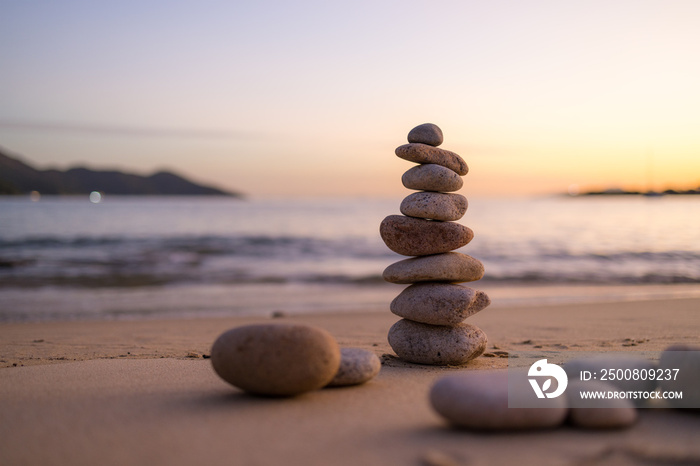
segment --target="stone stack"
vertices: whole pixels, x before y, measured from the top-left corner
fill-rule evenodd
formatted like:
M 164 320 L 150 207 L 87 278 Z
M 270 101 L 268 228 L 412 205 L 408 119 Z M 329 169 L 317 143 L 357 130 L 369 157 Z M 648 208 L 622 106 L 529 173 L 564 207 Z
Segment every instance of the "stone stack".
M 392 264 L 385 269 L 383 276 L 386 281 L 398 284 L 411 284 L 392 301 L 390 308 L 393 313 L 403 318 L 392 326 L 388 335 L 389 343 L 399 357 L 408 362 L 437 365 L 459 365 L 477 357 L 486 349 L 487 335 L 477 326 L 462 322 L 468 317 L 487 307 L 491 301 L 485 293 L 457 284 L 478 280 L 483 277 L 484 269 L 480 261 L 468 255 L 452 251 L 469 243 L 473 237 L 472 230 L 456 222 L 465 214 L 468 204 L 464 196 L 453 193 L 463 186 L 462 177 L 469 171 L 466 162 L 457 154 L 437 147 L 444 141 L 442 131 L 434 124 L 426 123 L 411 130 L 408 135 L 408 143 L 396 148 L 396 156 L 418 164 L 403 174 L 402 183 L 406 188 L 419 191 L 405 197 L 400 206 L 401 215 L 390 215 L 383 220 L 380 227 L 381 238 L 391 250 L 405 256 L 416 256 Z

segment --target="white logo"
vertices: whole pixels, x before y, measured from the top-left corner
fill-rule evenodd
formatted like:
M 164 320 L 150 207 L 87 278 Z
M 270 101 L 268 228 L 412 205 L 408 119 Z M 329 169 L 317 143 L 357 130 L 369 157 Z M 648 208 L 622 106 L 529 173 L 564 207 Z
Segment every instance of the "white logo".
M 532 378 L 528 379 L 538 398 L 555 398 L 561 395 L 566 389 L 568 382 L 568 378 L 566 373 L 561 367 L 556 364 L 547 363 L 547 359 L 541 359 L 532 364 L 528 372 L 528 376 L 543 377 L 553 377 L 557 382 L 557 389 L 550 393 L 546 392 L 550 387 L 552 382 L 551 378 L 547 378 L 544 382 L 541 388 L 537 380 Z

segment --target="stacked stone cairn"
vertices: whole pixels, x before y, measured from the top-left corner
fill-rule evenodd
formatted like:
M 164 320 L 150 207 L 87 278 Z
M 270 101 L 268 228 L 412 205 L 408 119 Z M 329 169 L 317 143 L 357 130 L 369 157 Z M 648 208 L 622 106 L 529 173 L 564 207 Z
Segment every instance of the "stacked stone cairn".
M 392 264 L 385 269 L 383 276 L 386 281 L 398 284 L 410 284 L 391 302 L 390 311 L 402 318 L 389 329 L 388 339 L 391 347 L 401 359 L 414 363 L 436 365 L 461 365 L 481 355 L 486 348 L 487 336 L 479 327 L 462 321 L 489 306 L 490 300 L 486 293 L 458 284 L 479 280 L 484 275 L 484 267 L 480 261 L 468 255 L 453 251 L 470 243 L 473 237 L 472 230 L 456 222 L 465 214 L 468 204 L 464 196 L 454 193 L 463 186 L 462 177 L 469 171 L 466 163 L 458 154 L 436 147 L 443 143 L 443 132 L 434 124 L 426 123 L 416 127 L 408 133 L 408 143 L 397 148 L 396 156 L 418 164 L 403 174 L 402 183 L 406 188 L 419 191 L 407 196 L 400 205 L 401 215 L 390 215 L 381 222 L 380 235 L 387 246 L 396 253 L 407 256 L 416 256 Z

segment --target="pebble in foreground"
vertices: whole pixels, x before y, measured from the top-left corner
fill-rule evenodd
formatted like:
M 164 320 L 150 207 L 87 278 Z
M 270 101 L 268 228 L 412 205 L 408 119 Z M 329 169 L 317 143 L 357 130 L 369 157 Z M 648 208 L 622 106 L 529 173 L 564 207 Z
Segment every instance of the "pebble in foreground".
M 381 363 L 378 357 L 373 352 L 360 348 L 341 348 L 341 359 L 340 366 L 335 376 L 328 385 L 328 387 L 334 387 L 356 385 L 362 384 L 374 378 L 379 372 L 381 368 Z
M 582 382 L 578 380 L 572 380 L 567 387 L 567 392 L 570 409 L 569 419 L 572 424 L 578 427 L 594 429 L 607 429 L 628 427 L 635 423 L 637 416 L 637 411 L 633 403 L 627 399 L 583 399 L 577 398 L 580 392 L 593 390 L 603 392 L 613 391 L 617 389 L 614 385 L 597 380 Z
M 339 346 L 333 337 L 324 330 L 310 326 L 294 324 L 255 324 L 233 328 L 225 332 L 214 342 L 211 352 L 211 363 L 216 373 L 225 381 L 251 394 L 274 396 L 292 396 L 324 387 L 334 378 L 340 366 L 341 355 Z
M 549 407 L 543 408 L 508 408 L 508 371 L 497 372 L 472 372 L 443 377 L 434 384 L 430 392 L 430 401 L 433 408 L 453 426 L 478 430 L 512 430 L 550 428 L 562 425 L 568 412 L 565 396 L 545 400 Z M 530 387 L 524 388 L 531 392 Z
M 677 344 L 669 347 L 663 352 L 659 361 L 659 369 L 673 371 L 678 370 L 676 380 L 661 380 L 659 388 L 662 390 L 679 390 L 683 392 L 683 398 L 668 400 L 671 406 L 679 408 L 697 408 L 700 404 L 700 362 L 700 347 L 682 344 Z

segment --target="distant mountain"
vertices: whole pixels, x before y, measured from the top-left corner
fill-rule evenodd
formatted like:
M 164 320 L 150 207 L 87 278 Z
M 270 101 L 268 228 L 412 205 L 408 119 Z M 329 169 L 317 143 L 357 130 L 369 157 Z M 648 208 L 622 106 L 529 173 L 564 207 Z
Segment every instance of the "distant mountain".
M 656 197 L 666 195 L 700 195 L 700 187 L 694 189 L 687 189 L 683 190 L 669 189 L 660 192 L 651 190 L 647 191 L 630 191 L 617 188 L 612 188 L 600 191 L 591 191 L 579 194 L 583 196 L 613 196 L 636 195 L 641 195 L 649 197 Z
M 215 188 L 199 185 L 172 173 L 163 171 L 149 176 L 143 176 L 117 171 L 97 171 L 84 168 L 73 168 L 65 171 L 53 170 L 38 170 L 28 164 L 10 156 L 0 150 L 0 195 L 17 194 L 27 194 L 33 191 L 37 191 L 42 194 L 55 195 L 87 194 L 93 191 L 116 195 L 223 195 L 241 197 L 240 193 L 226 192 Z

